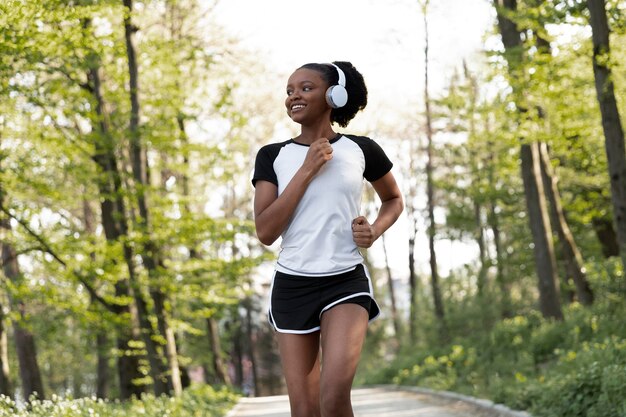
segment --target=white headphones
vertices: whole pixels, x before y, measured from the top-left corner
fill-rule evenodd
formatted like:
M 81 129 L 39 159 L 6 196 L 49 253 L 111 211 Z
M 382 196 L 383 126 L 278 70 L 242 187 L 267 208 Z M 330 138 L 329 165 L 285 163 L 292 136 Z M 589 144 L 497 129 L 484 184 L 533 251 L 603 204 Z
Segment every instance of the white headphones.
M 338 80 L 338 84 L 329 87 L 326 92 L 326 100 L 329 105 L 333 108 L 340 108 L 346 105 L 348 98 L 348 94 L 345 87 L 346 83 L 345 73 L 336 65 L 331 63 L 327 65 L 331 65 L 336 68 L 339 77 Z

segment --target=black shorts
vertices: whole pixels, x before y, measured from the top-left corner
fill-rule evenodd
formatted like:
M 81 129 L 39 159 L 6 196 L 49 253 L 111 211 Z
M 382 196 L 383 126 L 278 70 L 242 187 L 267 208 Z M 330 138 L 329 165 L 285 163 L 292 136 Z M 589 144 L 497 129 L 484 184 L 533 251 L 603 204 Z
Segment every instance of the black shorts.
M 373 296 L 371 281 L 365 267 L 361 263 L 351 271 L 339 274 L 315 277 L 292 275 L 276 271 L 273 278 L 270 293 L 270 301 L 268 318 L 270 323 L 276 331 L 283 333 L 303 334 L 315 332 L 320 329 L 321 316 L 327 310 L 337 305 L 345 303 L 354 303 L 362 306 L 368 311 L 370 322 L 379 316 L 380 310 Z

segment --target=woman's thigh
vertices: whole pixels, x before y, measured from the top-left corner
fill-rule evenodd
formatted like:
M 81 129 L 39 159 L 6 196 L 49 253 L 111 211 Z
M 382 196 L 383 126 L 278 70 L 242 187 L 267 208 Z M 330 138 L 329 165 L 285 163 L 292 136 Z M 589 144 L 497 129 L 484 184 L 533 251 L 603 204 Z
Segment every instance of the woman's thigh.
M 321 330 L 322 364 L 321 384 L 322 388 L 322 399 L 338 396 L 335 401 L 348 396 L 348 402 L 353 379 L 356 371 L 368 325 L 368 312 L 358 304 L 349 303 L 337 305 L 325 312 L 322 316 Z
M 320 358 L 319 353 L 320 333 L 318 331 L 308 334 L 299 334 L 277 333 L 277 337 L 284 377 L 286 382 L 293 416 L 309 416 L 314 417 L 319 416 L 320 380 Z

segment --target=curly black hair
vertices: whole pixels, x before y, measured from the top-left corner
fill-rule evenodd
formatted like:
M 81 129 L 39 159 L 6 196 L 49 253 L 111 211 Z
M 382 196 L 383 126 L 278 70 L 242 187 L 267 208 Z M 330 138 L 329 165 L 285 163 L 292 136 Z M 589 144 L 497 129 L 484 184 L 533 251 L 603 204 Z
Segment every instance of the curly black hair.
M 348 95 L 348 101 L 344 107 L 331 109 L 331 122 L 336 123 L 342 127 L 346 127 L 354 117 L 358 111 L 363 110 L 367 104 L 367 89 L 362 75 L 349 61 L 332 61 L 336 65 L 344 72 L 346 80 L 346 88 Z M 314 70 L 320 73 L 325 81 L 331 86 L 338 83 L 339 76 L 337 71 L 331 64 L 317 63 L 309 63 L 299 67 Z

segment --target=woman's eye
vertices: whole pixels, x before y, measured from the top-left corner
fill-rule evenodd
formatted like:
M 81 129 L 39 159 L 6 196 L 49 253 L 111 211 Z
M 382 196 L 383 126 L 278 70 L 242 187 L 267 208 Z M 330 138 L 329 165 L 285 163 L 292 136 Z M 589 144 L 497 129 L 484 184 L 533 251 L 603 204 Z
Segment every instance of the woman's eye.
M 309 91 L 313 88 L 306 86 L 308 87 L 304 87 L 303 90 L 304 91 Z
M 289 96 L 293 94 L 293 91 L 289 90 L 286 91 L 287 96 Z

